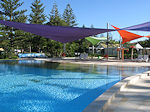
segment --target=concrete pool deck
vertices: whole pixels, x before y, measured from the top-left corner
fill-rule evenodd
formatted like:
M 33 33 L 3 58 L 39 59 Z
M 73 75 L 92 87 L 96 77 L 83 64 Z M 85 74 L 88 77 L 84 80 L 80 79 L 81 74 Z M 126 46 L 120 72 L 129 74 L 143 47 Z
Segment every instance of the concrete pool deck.
M 124 60 L 124 61 L 111 59 L 107 60 L 101 60 L 95 59 L 83 60 L 68 58 L 63 59 L 59 58 L 36 58 L 33 60 L 40 60 L 52 62 L 66 63 L 79 64 L 85 64 L 90 65 L 88 64 L 101 65 L 105 65 L 120 66 L 150 66 L 150 62 L 135 62 L 128 60 Z
M 117 94 L 116 95 L 114 100 L 112 100 L 111 105 L 110 103 L 104 111 L 105 112 L 150 112 L 150 76 L 148 77 L 143 77 L 138 80 L 139 81 L 133 84 L 130 84 L 120 92 Z
M 150 77 L 148 73 L 150 73 L 150 71 L 149 71 L 142 74 L 137 74 L 139 75 L 129 77 L 116 84 L 115 85 L 100 96 L 94 101 L 85 108 L 83 112 L 150 112 L 150 106 L 149 108 L 150 102 Z

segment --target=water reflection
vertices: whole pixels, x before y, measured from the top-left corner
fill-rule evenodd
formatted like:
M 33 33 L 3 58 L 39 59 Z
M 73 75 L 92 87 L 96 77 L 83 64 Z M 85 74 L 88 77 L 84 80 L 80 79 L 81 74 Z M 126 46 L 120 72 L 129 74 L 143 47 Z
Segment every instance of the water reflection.
M 6 61 L 0 61 L 0 71 L 1 73 L 6 71 L 6 69 L 10 71 L 16 71 L 16 72 L 21 69 L 22 73 L 25 74 L 25 73 L 30 74 L 34 74 L 32 73 L 39 75 L 51 75 L 49 74 L 49 70 L 50 70 L 54 71 L 53 75 L 56 74 L 54 75 L 60 74 L 58 73 L 64 71 L 88 73 L 94 75 L 109 75 L 113 76 L 118 75 L 125 77 L 134 75 L 138 73 L 141 73 L 145 71 L 149 70 L 150 67 L 136 67 L 118 66 L 107 66 L 89 65 L 71 64 L 62 63 L 48 62 L 36 60 L 17 60 L 19 61 L 13 60 L 10 60 Z M 57 71 L 55 70 L 61 70 L 59 71 L 55 72 Z M 32 69 L 33 68 L 35 69 Z

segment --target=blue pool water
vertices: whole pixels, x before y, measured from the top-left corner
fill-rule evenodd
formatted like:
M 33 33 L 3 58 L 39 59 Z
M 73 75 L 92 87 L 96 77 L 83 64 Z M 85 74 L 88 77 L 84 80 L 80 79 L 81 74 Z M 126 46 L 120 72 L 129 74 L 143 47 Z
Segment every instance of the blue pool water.
M 55 63 L 51 63 L 40 61 L 23 60 L 21 61 L 0 61 L 0 112 L 82 112 L 83 109 L 96 98 L 109 88 L 119 81 L 123 78 L 131 75 L 135 75 L 136 73 L 143 72 L 150 69 L 147 67 L 123 67 L 105 66 L 83 65 L 75 65 Z

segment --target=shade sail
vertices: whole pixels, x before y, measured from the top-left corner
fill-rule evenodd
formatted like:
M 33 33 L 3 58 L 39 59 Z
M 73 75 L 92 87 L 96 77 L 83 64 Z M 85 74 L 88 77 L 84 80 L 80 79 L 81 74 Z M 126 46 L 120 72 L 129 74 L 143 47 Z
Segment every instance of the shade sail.
M 107 32 L 114 31 L 113 29 L 103 29 L 87 28 L 70 27 L 56 26 L 45 25 L 35 24 L 30 24 L 14 22 L 0 20 L 0 24 L 7 25 L 5 26 L 13 27 L 17 29 L 32 33 L 38 35 L 58 41 L 64 43 L 70 42 L 84 38 L 90 36 L 99 34 Z
M 91 38 L 102 41 L 106 41 L 107 39 L 107 37 L 91 37 Z
M 86 37 L 88 38 L 84 38 L 87 39 L 90 43 L 91 41 L 92 45 L 96 45 L 97 44 L 101 41 L 107 40 L 107 37 Z
M 146 31 L 150 31 L 150 22 L 145 22 L 147 23 L 144 23 L 137 25 L 132 26 L 124 28 L 122 29 L 125 30 L 133 30 Z
M 122 44 L 123 44 L 132 40 L 133 40 L 143 37 L 143 36 L 132 33 L 124 30 L 120 30 L 120 28 L 118 28 L 112 25 L 112 27 L 114 27 L 119 33 L 122 38 Z
M 149 38 L 150 38 L 150 35 L 146 36 L 143 36 Z

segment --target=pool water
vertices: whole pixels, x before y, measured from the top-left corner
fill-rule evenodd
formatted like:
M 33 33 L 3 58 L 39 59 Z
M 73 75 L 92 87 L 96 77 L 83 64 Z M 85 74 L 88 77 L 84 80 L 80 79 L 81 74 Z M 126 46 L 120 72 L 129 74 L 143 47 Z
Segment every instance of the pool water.
M 105 66 L 83 65 L 63 64 L 57 63 L 53 63 L 41 61 L 23 60 L 18 61 L 0 61 L 0 112 L 82 112 L 83 109 L 96 98 L 109 88 L 119 81 L 128 76 L 132 75 L 149 70 L 149 67 L 123 67 Z

